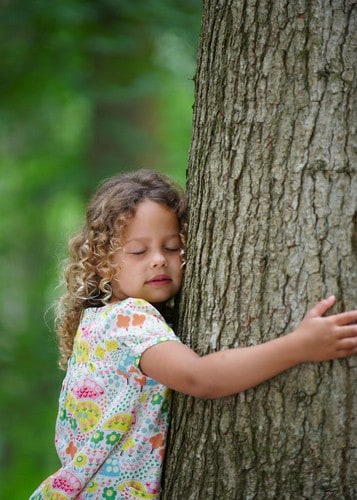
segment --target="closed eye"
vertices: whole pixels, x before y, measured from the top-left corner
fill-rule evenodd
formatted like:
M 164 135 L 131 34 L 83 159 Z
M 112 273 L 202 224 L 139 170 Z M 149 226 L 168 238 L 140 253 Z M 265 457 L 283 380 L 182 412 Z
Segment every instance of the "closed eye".
M 145 253 L 145 250 L 141 250 L 141 251 L 130 252 L 126 252 L 132 255 L 141 255 Z

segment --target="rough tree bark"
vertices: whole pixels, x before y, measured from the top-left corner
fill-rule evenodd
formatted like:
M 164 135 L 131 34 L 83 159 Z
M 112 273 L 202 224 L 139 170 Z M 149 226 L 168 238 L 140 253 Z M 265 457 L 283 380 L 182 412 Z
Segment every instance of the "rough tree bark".
M 180 309 L 179 335 L 200 354 L 233 347 L 254 344 L 291 331 L 316 301 L 332 293 L 338 297 L 338 310 L 356 307 L 356 180 L 354 169 L 357 163 L 356 96 L 357 4 L 353 1 L 271 1 L 205 0 L 197 71 L 193 138 L 188 176 L 188 191 L 191 209 L 187 267 Z M 356 357 L 341 361 L 301 366 L 243 394 L 217 401 L 205 401 L 175 395 L 163 494 L 163 500 L 220 499 L 356 499 Z

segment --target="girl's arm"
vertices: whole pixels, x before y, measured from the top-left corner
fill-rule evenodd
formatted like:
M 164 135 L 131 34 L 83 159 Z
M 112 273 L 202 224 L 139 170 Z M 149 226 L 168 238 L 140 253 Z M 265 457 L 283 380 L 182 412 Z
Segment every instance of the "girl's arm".
M 217 352 L 201 357 L 196 354 L 188 347 L 173 341 L 160 343 L 148 349 L 141 355 L 140 368 L 146 375 L 175 390 L 194 396 L 205 398 L 217 398 L 235 394 L 255 386 L 271 378 L 300 363 L 311 361 L 325 361 L 344 357 L 357 353 L 357 323 L 357 310 L 325 317 L 321 316 L 335 303 L 335 297 L 332 296 L 320 302 L 308 313 L 295 331 L 282 337 L 254 346 L 233 349 Z

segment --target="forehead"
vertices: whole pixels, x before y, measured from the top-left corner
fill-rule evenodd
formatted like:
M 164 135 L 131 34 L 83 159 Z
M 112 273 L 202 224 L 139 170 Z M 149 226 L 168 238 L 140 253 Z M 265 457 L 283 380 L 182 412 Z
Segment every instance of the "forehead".
M 127 238 L 139 235 L 143 237 L 147 234 L 157 233 L 158 234 L 170 233 L 171 236 L 179 233 L 179 223 L 177 214 L 169 206 L 150 200 L 144 200 L 138 204 L 133 217 L 128 220 L 126 227 L 126 236 Z

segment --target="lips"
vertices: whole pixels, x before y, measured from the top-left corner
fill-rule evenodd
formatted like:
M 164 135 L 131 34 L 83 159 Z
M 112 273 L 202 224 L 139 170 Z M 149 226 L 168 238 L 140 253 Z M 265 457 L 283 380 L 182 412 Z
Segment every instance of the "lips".
M 167 275 L 161 274 L 163 275 L 157 275 L 152 278 L 146 282 L 146 284 L 155 285 L 166 285 L 172 282 L 171 278 Z

